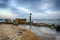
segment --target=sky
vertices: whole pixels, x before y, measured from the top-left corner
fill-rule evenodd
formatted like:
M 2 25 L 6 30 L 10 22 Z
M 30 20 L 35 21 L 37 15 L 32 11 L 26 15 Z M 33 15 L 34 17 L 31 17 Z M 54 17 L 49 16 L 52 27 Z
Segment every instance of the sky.
M 13 19 L 18 18 L 24 18 L 29 19 L 29 14 L 32 13 L 32 19 L 60 19 L 60 0 L 0 0 L 0 18 L 9 18 Z

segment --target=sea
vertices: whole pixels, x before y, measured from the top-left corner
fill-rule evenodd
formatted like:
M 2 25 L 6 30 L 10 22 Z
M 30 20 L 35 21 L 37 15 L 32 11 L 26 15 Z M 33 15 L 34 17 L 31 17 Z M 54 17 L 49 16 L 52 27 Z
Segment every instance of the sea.
M 18 27 L 23 28 L 29 29 L 33 32 L 38 36 L 39 36 L 41 40 L 60 40 L 60 32 L 56 32 L 55 30 L 48 27 L 43 27 L 45 26 L 41 27 L 38 27 L 26 25 L 18 25 Z
M 32 22 L 37 23 L 41 23 L 52 24 L 58 24 L 59 26 L 60 22 L 60 19 L 32 19 Z M 29 21 L 28 19 L 27 21 Z
M 46 27 L 38 27 L 27 25 L 18 25 L 18 27 L 22 28 L 26 28 L 31 30 L 33 32 L 38 36 L 39 36 L 41 40 L 60 40 L 60 32 L 57 32 L 53 29 Z M 41 23 L 54 24 L 60 24 L 60 19 L 32 19 L 32 22 L 37 23 Z M 0 20 L 0 22 L 3 22 L 5 20 Z M 27 23 L 29 20 L 28 18 Z

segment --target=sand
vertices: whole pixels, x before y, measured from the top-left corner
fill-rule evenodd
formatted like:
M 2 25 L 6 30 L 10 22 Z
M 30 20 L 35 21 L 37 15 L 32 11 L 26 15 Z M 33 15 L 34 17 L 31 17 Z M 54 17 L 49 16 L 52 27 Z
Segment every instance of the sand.
M 13 25 L 7 24 L 0 24 L 0 40 L 39 40 L 41 39 L 28 29 L 18 27 Z

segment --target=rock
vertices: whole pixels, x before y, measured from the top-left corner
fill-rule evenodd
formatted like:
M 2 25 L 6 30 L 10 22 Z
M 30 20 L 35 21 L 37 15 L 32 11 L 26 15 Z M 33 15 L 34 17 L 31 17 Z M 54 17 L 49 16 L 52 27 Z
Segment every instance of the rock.
M 56 31 L 60 31 L 60 25 L 58 25 L 54 28 L 56 28 Z

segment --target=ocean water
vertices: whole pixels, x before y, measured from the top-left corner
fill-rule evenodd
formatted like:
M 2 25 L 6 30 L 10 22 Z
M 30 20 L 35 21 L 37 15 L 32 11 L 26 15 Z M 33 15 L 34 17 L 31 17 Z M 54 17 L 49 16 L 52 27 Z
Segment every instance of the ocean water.
M 33 19 L 31 20 L 35 23 L 42 23 L 53 24 L 60 24 L 60 19 Z
M 29 29 L 33 32 L 38 36 L 39 36 L 41 40 L 60 40 L 60 32 L 56 32 L 55 29 L 53 29 L 46 27 L 38 27 L 26 25 L 19 25 L 19 27 L 21 27 Z M 33 19 L 31 20 L 35 23 L 41 23 L 54 24 L 60 24 L 60 19 Z M 27 21 L 29 21 L 28 19 Z M 30 29 L 30 27 L 31 27 L 31 28 Z
M 38 36 L 39 36 L 41 40 L 60 40 L 60 32 L 56 32 L 56 31 L 48 27 L 38 27 L 26 25 L 18 25 L 18 27 L 23 28 L 29 29 L 33 32 Z M 31 28 L 30 29 L 30 27 L 31 27 Z

